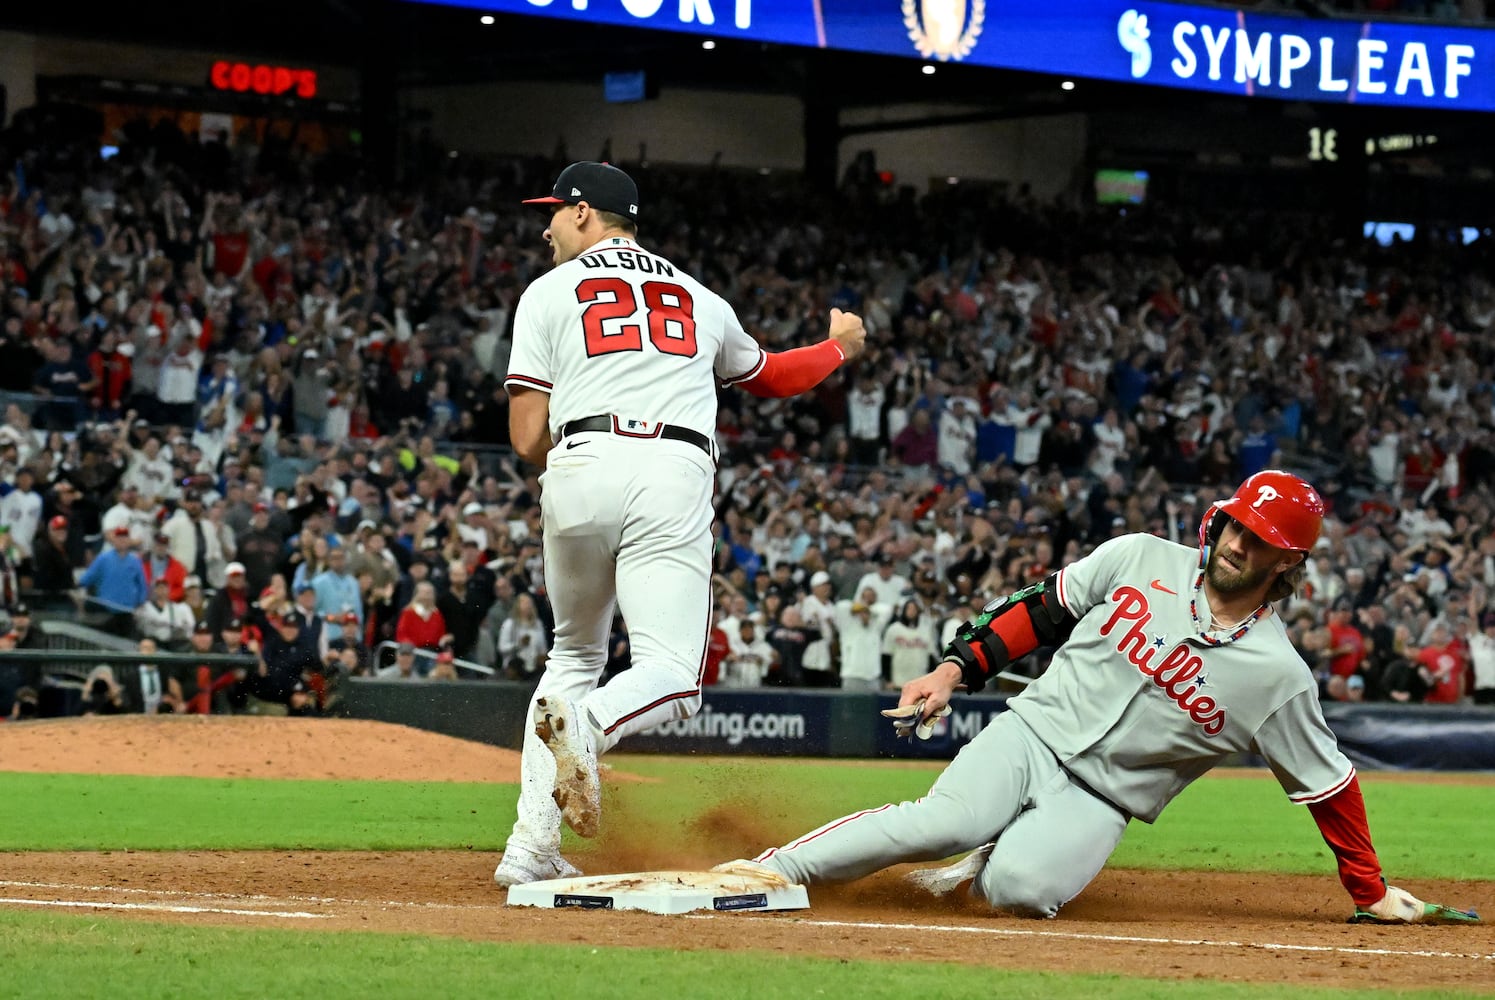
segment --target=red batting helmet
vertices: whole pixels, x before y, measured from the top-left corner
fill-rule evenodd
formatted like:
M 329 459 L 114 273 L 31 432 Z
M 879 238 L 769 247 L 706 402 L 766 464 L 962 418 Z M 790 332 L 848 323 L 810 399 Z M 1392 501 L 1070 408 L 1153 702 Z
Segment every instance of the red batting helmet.
M 1215 503 L 1206 511 L 1200 527 L 1200 546 L 1213 539 L 1211 524 L 1217 512 L 1226 514 L 1270 544 L 1283 549 L 1308 552 L 1320 535 L 1325 506 L 1320 496 L 1308 483 L 1296 475 L 1276 470 L 1265 470 L 1248 477 L 1229 499 Z

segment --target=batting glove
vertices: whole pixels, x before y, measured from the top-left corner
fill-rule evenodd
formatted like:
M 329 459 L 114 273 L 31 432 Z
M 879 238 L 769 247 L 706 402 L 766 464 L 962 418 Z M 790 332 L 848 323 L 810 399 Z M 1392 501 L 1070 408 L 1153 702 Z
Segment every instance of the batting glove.
M 948 704 L 926 718 L 924 716 L 924 699 L 913 704 L 883 711 L 879 714 L 892 719 L 896 738 L 909 738 L 915 736 L 921 740 L 928 740 L 932 734 L 938 719 L 948 716 L 952 712 Z
M 1405 890 L 1388 885 L 1385 895 L 1376 903 L 1365 909 L 1358 908 L 1350 920 L 1353 924 L 1362 922 L 1388 924 L 1453 922 L 1477 923 L 1481 920 L 1474 911 L 1462 911 L 1438 904 L 1424 902 Z

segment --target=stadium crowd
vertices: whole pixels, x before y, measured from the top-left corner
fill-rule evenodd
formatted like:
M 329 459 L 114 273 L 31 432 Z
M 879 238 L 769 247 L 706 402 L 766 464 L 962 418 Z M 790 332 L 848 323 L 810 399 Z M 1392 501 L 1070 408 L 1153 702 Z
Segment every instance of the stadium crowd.
M 1332 512 L 1295 595 L 1278 607 L 1328 699 L 1448 702 L 1495 700 L 1495 389 L 1488 237 L 1468 247 L 1428 232 L 1389 249 L 1336 236 L 1329 220 L 1148 205 L 1125 212 L 963 184 L 923 195 L 885 185 L 862 163 L 829 199 L 783 177 L 714 169 L 633 168 L 649 201 L 642 239 L 724 293 L 749 330 L 774 349 L 814 340 L 831 305 L 860 312 L 869 327 L 867 356 L 803 398 L 763 401 L 722 393 L 714 620 L 708 682 L 878 689 L 919 675 L 973 608 L 1067 564 L 1117 532 L 1150 531 L 1193 546 L 1206 507 L 1259 468 L 1287 466 L 1316 483 Z M 177 710 L 319 710 L 344 676 L 534 678 L 544 665 L 551 619 L 539 536 L 538 473 L 508 458 L 505 373 L 512 306 L 547 262 L 542 215 L 519 208 L 557 169 L 549 158 L 472 165 L 427 148 L 406 185 L 378 187 L 345 156 L 310 157 L 272 130 L 198 142 L 165 122 L 127 126 L 112 159 L 19 124 L 0 136 L 0 392 L 7 404 L 0 442 L 0 649 L 44 643 L 45 620 L 27 605 L 72 597 L 88 620 L 156 649 L 254 654 L 259 670 L 171 677 L 147 701 Z M 89 677 L 90 711 L 118 709 L 110 677 Z M 608 675 L 628 667 L 627 626 L 617 623 Z M 32 707 L 0 678 L 0 718 Z

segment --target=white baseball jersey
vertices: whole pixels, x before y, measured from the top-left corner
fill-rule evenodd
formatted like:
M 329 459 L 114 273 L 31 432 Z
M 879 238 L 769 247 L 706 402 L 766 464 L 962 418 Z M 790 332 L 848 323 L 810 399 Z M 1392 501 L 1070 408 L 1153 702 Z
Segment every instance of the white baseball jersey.
M 1264 757 L 1293 802 L 1308 803 L 1325 799 L 1344 787 L 1355 772 L 1323 719 L 1313 678 L 1275 614 L 1262 617 L 1236 641 L 1216 646 L 1199 637 L 1190 607 L 1198 574 L 1198 550 L 1142 533 L 1114 538 L 1058 574 L 1058 597 L 1078 622 L 1044 674 L 1008 703 L 1073 775 L 1136 818 L 1151 822 L 1184 787 L 1230 755 L 1250 750 Z M 1210 621 L 1201 589 L 1199 620 Z
M 663 258 L 642 249 L 630 238 L 608 238 L 531 283 L 516 308 L 512 352 L 505 384 L 549 392 L 549 425 L 553 440 L 570 420 L 602 414 L 637 420 L 639 436 L 649 436 L 655 422 L 672 424 L 714 436 L 717 414 L 717 380 L 727 383 L 745 380 L 760 371 L 765 353 L 745 331 L 726 301 Z

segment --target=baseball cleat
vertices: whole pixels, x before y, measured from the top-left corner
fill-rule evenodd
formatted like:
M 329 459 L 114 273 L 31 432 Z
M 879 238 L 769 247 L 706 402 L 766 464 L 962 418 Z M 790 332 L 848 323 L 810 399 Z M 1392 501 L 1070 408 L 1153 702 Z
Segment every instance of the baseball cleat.
M 533 717 L 535 733 L 550 749 L 555 759 L 556 775 L 553 798 L 567 824 L 581 837 L 590 838 L 597 834 L 600 823 L 600 786 L 597 757 L 579 720 L 579 713 L 575 704 L 566 699 L 555 697 L 543 697 L 536 700 Z
M 717 865 L 709 870 L 713 873 L 733 875 L 763 880 L 775 885 L 788 886 L 792 883 L 784 874 L 760 862 L 742 859 L 738 859 Z
M 541 856 L 519 847 L 508 847 L 494 872 L 493 879 L 498 885 L 507 887 L 541 881 L 581 876 L 582 872 L 558 854 Z
M 949 896 L 961 885 L 974 879 L 985 865 L 994 847 L 994 843 L 988 843 L 974 850 L 960 860 L 945 867 L 916 870 L 905 875 L 903 880 L 910 886 L 938 897 Z

